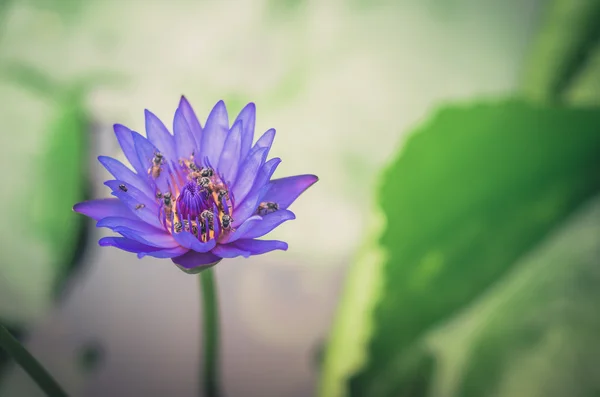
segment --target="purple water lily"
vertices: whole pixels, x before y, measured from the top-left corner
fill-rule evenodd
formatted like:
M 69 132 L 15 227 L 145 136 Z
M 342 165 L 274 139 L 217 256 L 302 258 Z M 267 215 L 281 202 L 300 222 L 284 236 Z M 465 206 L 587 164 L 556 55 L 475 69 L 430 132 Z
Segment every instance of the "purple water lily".
M 304 191 L 319 179 L 314 175 L 300 175 L 277 179 L 270 179 L 282 159 L 277 158 L 267 159 L 275 134 L 274 128 L 266 131 L 253 146 L 255 119 L 255 105 L 251 103 L 244 107 L 230 128 L 226 107 L 223 101 L 219 101 L 212 110 L 203 128 L 188 101 L 183 96 L 173 119 L 173 135 L 154 114 L 146 110 L 145 114 L 146 138 L 122 125 L 116 124 L 114 130 L 119 144 L 135 172 L 113 158 L 100 156 L 99 161 L 116 179 L 105 182 L 116 198 L 92 200 L 76 204 L 73 210 L 95 219 L 98 227 L 106 227 L 121 235 L 99 239 L 100 246 L 113 246 L 126 251 L 137 253 L 138 257 L 151 256 L 159 258 L 169 258 L 184 271 L 194 273 L 213 266 L 223 258 L 247 257 L 277 250 L 287 250 L 288 244 L 282 241 L 257 239 L 295 216 L 288 208 Z

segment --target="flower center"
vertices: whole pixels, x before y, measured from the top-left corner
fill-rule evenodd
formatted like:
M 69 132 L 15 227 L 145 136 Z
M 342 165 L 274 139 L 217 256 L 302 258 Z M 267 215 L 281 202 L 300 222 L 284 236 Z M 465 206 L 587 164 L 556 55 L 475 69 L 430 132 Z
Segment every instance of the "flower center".
M 174 188 L 175 192 L 157 193 L 157 199 L 161 200 L 161 215 L 165 228 L 173 233 L 178 233 L 186 231 L 191 233 L 203 242 L 218 238 L 231 231 L 233 207 L 228 188 L 216 171 L 209 166 L 199 167 L 191 156 L 189 160 L 185 159 L 180 160 L 171 184 Z
M 190 218 L 195 219 L 205 210 L 212 210 L 212 202 L 211 197 L 206 189 L 204 189 L 195 182 L 190 181 L 184 185 L 179 195 L 176 200 L 178 212 L 179 216 L 184 219 Z

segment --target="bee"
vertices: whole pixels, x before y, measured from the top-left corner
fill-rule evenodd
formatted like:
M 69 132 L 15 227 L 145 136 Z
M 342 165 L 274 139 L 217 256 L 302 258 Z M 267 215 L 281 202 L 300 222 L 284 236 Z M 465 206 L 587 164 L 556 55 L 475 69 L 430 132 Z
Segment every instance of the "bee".
M 218 197 L 218 201 L 221 202 L 224 197 L 228 197 L 228 191 L 224 189 L 219 189 L 217 197 Z
M 208 188 L 211 183 L 210 179 L 207 177 L 200 177 L 196 179 L 198 185 L 203 188 Z
M 151 176 L 155 179 L 159 177 L 162 170 L 161 165 L 164 164 L 164 156 L 159 152 L 155 152 L 154 156 L 152 160 L 152 165 L 148 172 Z
M 191 222 L 191 228 L 190 226 L 190 222 L 186 220 L 183 221 L 183 226 L 184 230 L 191 232 L 193 235 L 197 236 L 198 234 L 198 230 L 197 226 L 195 222 Z
M 208 210 L 204 210 L 200 215 L 200 218 L 202 222 L 208 229 L 213 230 L 214 226 L 214 215 L 212 211 Z
M 162 199 L 162 194 L 160 191 L 156 193 L 156 198 L 160 200 Z
M 208 167 L 205 168 L 201 168 L 203 169 L 199 172 L 201 172 L 201 176 L 204 177 L 211 177 L 214 175 L 214 171 L 212 168 Z
M 119 187 L 120 190 L 124 192 L 127 192 L 128 190 L 126 186 L 124 184 L 120 184 Z
M 176 233 L 180 233 L 183 229 L 183 226 L 181 222 L 178 221 L 174 223 L 174 230 Z
M 232 224 L 234 220 L 233 219 L 230 215 L 224 214 L 221 220 L 221 225 L 224 231 L 225 230 L 230 230 L 231 228 L 231 224 Z
M 179 163 L 182 167 L 184 166 L 188 168 L 189 170 L 194 171 L 200 171 L 194 162 L 194 153 L 193 151 L 188 159 L 182 158 L 179 159 Z
M 277 203 L 271 202 L 261 202 L 258 207 L 257 209 L 257 213 L 262 215 L 265 214 L 279 210 L 279 207 Z
M 163 201 L 165 205 L 165 206 L 170 207 L 172 203 L 172 195 L 169 191 L 162 196 L 163 197 Z
M 172 205 L 173 203 L 172 198 L 172 194 L 169 192 L 167 192 L 162 195 L 163 200 L 165 216 L 169 219 L 172 213 Z
M 138 204 L 135 206 L 135 210 L 137 210 L 145 208 L 145 205 L 143 204 Z

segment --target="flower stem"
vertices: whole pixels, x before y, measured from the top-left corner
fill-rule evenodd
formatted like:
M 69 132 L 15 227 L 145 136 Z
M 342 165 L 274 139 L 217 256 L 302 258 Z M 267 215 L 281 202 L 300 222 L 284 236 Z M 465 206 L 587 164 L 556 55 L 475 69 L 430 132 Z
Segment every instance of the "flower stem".
M 67 397 L 66 393 L 45 369 L 21 344 L 3 325 L 0 325 L 0 348 L 4 349 L 29 375 L 46 394 L 51 397 Z
M 218 358 L 219 342 L 219 328 L 218 305 L 214 275 L 214 270 L 211 268 L 200 273 L 200 280 L 203 302 L 203 324 L 204 328 L 203 337 L 204 352 L 203 383 L 204 397 L 217 397 L 220 395 L 219 388 L 219 362 Z

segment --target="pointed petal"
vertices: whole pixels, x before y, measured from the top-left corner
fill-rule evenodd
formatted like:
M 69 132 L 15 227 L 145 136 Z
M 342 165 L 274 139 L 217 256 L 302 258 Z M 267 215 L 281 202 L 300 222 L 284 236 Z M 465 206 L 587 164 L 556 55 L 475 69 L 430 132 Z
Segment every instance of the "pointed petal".
M 154 155 L 160 151 L 148 140 L 139 134 L 135 133 L 133 135 L 135 148 L 138 154 L 138 157 L 142 166 L 146 170 L 143 174 L 147 179 L 152 188 L 154 188 L 153 183 L 157 187 L 160 192 L 165 192 L 169 191 L 168 177 L 170 170 L 169 162 L 165 161 L 160 167 L 161 170 L 157 178 L 155 178 L 147 173 L 152 168 Z
M 98 159 L 101 164 L 117 179 L 123 181 L 126 186 L 133 186 L 141 191 L 149 197 L 155 196 L 153 190 L 148 183 L 146 178 L 142 177 L 135 173 L 119 161 L 113 158 L 105 156 L 99 156 Z
M 296 219 L 295 214 L 290 211 L 286 210 L 279 210 L 263 216 L 263 219 L 252 228 L 248 230 L 240 237 L 246 239 L 257 238 L 266 235 L 281 224 L 286 221 Z
M 132 219 L 140 219 L 122 202 L 116 198 L 106 198 L 104 199 L 98 199 L 77 203 L 73 208 L 74 211 L 87 216 L 97 221 L 107 217 L 122 217 Z
M 177 154 L 177 159 L 189 159 L 192 153 L 196 154 L 197 144 L 191 129 L 185 118 L 181 106 L 176 110 L 173 122 L 174 137 Z
M 223 259 L 209 252 L 205 253 L 201 253 L 193 251 L 190 251 L 184 255 L 177 257 L 172 258 L 172 260 L 179 268 L 185 272 L 194 274 L 207 269 L 215 265 Z
M 226 183 L 230 183 L 235 180 L 238 172 L 241 144 L 243 126 L 241 121 L 236 121 L 229 132 L 226 140 L 219 160 L 218 167 L 217 167 L 223 178 Z
M 130 219 L 116 216 L 112 216 L 101 219 L 97 222 L 96 227 L 105 227 L 113 230 L 118 227 L 126 227 L 134 231 L 142 233 L 167 233 L 164 229 L 159 229 L 139 219 Z
M 272 180 L 269 184 L 269 189 L 265 194 L 263 201 L 274 202 L 278 204 L 280 209 L 286 209 L 308 188 L 318 181 L 318 177 L 314 175 L 299 175 Z
M 146 256 L 149 256 L 159 258 L 171 258 L 183 255 L 189 251 L 188 249 L 180 246 L 173 248 L 165 249 L 149 252 L 141 252 L 137 255 L 140 259 Z
M 264 195 L 269 189 L 269 185 L 265 185 L 264 187 L 258 188 L 253 189 L 243 202 L 241 204 L 237 204 L 234 208 L 233 216 L 234 220 L 233 225 L 235 229 L 240 225 L 247 219 L 255 213 L 260 202 L 261 202 Z
M 148 139 L 164 156 L 166 161 L 177 163 L 177 159 L 175 150 L 173 137 L 166 127 L 158 117 L 148 110 L 146 108 L 145 113 L 145 126 Z
M 239 225 L 238 221 L 242 222 L 251 215 L 256 212 L 258 204 L 269 188 L 268 181 L 282 160 L 278 158 L 273 158 L 265 163 L 261 168 L 257 176 L 251 191 L 246 197 L 246 198 L 238 202 L 237 199 L 234 205 L 234 219 L 235 221 L 234 226 Z
M 197 150 L 196 153 L 198 155 L 201 142 L 202 131 L 202 127 L 193 109 L 187 99 L 183 96 L 182 96 L 179 104 L 179 108 L 184 118 L 187 123 L 189 128 L 193 135 L 196 142 L 196 146 Z
M 149 252 L 158 251 L 159 249 L 155 247 L 151 247 L 140 243 L 136 241 L 123 237 L 102 237 L 98 242 L 99 245 L 104 247 L 107 246 L 112 246 L 128 252 L 132 252 L 136 253 L 143 252 Z
M 275 129 L 269 129 L 262 135 L 249 152 L 248 156 L 250 156 L 258 150 L 265 148 L 267 149 L 267 157 L 275 137 L 276 131 Z
M 234 258 L 239 256 L 248 257 L 252 254 L 248 251 L 242 250 L 232 245 L 218 245 L 212 252 L 220 257 L 225 258 Z
M 207 242 L 202 242 L 197 239 L 193 234 L 187 231 L 182 231 L 178 233 L 173 233 L 173 237 L 180 245 L 184 247 L 200 253 L 204 253 L 209 251 L 215 247 L 216 243 L 214 239 Z
M 247 156 L 250 150 L 253 140 L 255 126 L 256 112 L 256 108 L 254 103 L 248 103 L 242 110 L 236 118 L 236 122 L 241 120 L 243 127 L 242 132 L 240 154 L 240 158 L 239 162 L 242 163 Z
M 139 232 L 130 228 L 122 226 L 118 226 L 113 228 L 114 231 L 123 235 L 123 236 L 149 246 L 161 248 L 173 248 L 179 246 L 179 245 L 171 235 L 171 234 L 165 232 L 159 233 L 151 233 Z
M 137 153 L 135 150 L 133 138 L 133 131 L 126 127 L 120 124 L 115 124 L 113 127 L 116 137 L 119 143 L 124 154 L 129 162 L 139 175 L 143 168 L 140 163 L 138 157 Z
M 200 148 L 201 154 L 199 161 L 203 162 L 206 157 L 211 165 L 218 164 L 219 157 L 222 151 L 229 127 L 227 111 L 224 103 L 221 99 L 214 107 L 208 117 L 202 136 L 202 143 Z
M 251 252 L 252 255 L 258 255 L 266 253 L 275 250 L 284 250 L 284 251 L 288 249 L 288 244 L 282 241 L 276 240 L 267 240 L 245 239 L 240 239 L 230 244 L 239 249 Z
M 247 158 L 247 159 L 243 164 L 240 170 L 235 183 L 231 189 L 237 203 L 244 200 L 252 188 L 258 172 L 265 162 L 267 153 L 267 148 L 261 148 Z
M 224 237 L 220 243 L 225 244 L 232 242 L 238 239 L 243 237 L 247 233 L 255 227 L 261 222 L 263 218 L 259 214 L 251 217 L 246 220 L 237 228 L 232 232 L 231 232 Z
M 255 180 L 253 188 L 260 188 L 268 183 L 273 174 L 281 162 L 281 158 L 273 158 L 265 163 L 261 168 Z
M 128 188 L 127 192 L 122 191 L 118 186 L 124 182 L 116 180 L 104 182 L 105 184 L 112 189 L 114 195 L 125 204 L 132 213 L 142 220 L 160 229 L 163 226 L 159 219 L 159 208 L 158 204 L 133 186 Z

